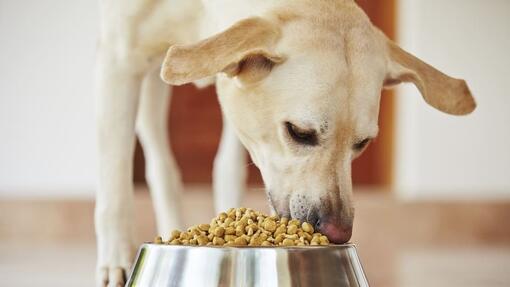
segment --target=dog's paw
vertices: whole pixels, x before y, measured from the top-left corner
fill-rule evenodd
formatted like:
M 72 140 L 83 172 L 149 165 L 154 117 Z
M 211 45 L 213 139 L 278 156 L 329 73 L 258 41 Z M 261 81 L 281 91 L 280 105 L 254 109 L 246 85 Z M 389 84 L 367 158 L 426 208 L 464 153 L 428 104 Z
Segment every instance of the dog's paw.
M 116 238 L 109 238 L 105 240 L 98 240 L 98 258 L 96 274 L 96 286 L 101 287 L 116 287 L 125 285 L 130 271 L 131 266 L 136 250 L 131 238 L 114 236 Z
M 123 287 L 127 283 L 127 279 L 129 275 L 130 269 L 130 264 L 122 266 L 108 265 L 110 266 L 99 266 L 96 272 L 96 286 L 101 287 Z
M 121 287 L 125 286 L 127 279 L 127 273 L 129 270 L 123 267 L 101 267 L 97 272 L 97 277 L 96 282 L 98 287 Z

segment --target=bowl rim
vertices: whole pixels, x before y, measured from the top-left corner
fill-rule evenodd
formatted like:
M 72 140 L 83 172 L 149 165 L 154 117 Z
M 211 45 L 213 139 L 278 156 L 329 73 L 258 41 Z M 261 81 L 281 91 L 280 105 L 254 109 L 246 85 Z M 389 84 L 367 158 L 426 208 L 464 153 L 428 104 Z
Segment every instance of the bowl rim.
M 356 244 L 352 243 L 338 244 L 320 245 L 294 246 L 231 246 L 201 245 L 179 245 L 159 243 L 149 242 L 145 242 L 140 246 L 152 246 L 168 248 L 176 248 L 193 249 L 197 248 L 214 249 L 276 249 L 274 250 L 283 249 L 287 249 L 285 250 L 294 249 L 306 250 L 315 249 L 335 249 L 352 248 L 356 249 Z

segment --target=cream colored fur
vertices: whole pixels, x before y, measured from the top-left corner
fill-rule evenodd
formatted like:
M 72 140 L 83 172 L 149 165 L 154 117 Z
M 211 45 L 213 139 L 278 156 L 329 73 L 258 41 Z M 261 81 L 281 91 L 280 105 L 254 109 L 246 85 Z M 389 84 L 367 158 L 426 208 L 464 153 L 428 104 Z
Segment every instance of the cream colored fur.
M 179 225 L 179 194 L 182 188 L 178 169 L 168 147 L 165 123 L 170 96 L 167 88 L 159 79 L 159 68 L 164 57 L 161 75 L 168 84 L 181 84 L 216 77 L 217 89 L 225 120 L 221 144 L 214 166 L 215 205 L 219 210 L 238 205 L 245 176 L 244 151 L 238 138 L 248 150 L 263 176 L 271 206 L 279 214 L 310 220 L 324 219 L 340 230 L 338 241 L 349 240 L 354 214 L 351 197 L 351 161 L 364 150 L 354 148 L 363 140 L 377 136 L 380 92 L 383 87 L 402 82 L 412 82 L 417 86 L 428 103 L 438 109 L 451 114 L 467 114 L 476 107 L 465 83 L 447 76 L 400 49 L 372 25 L 364 13 L 350 0 L 324 1 L 301 0 L 283 1 L 255 0 L 131 0 L 102 0 L 102 21 L 98 65 L 98 137 L 100 170 L 95 217 L 98 245 L 98 285 L 122 286 L 134 255 L 133 222 L 132 162 L 135 134 L 140 137 L 147 160 L 147 177 L 154 200 L 159 232 L 165 234 Z M 299 144 L 289 133 L 288 123 L 298 130 L 316 132 L 316 145 Z

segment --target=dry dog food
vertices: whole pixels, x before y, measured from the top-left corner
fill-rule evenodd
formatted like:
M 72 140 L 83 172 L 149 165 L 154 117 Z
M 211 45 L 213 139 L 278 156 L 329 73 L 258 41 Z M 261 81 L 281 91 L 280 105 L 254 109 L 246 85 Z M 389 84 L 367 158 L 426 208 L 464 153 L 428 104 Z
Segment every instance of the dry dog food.
M 326 245 L 330 244 L 328 238 L 320 233 L 315 233 L 313 226 L 309 223 L 283 217 L 269 216 L 249 208 L 245 208 L 241 207 L 236 209 L 232 208 L 220 214 L 211 220 L 210 224 L 201 224 L 191 227 L 186 231 L 175 230 L 171 232 L 168 241 L 165 241 L 159 236 L 155 238 L 154 243 L 161 244 L 182 245 L 213 246 L 293 246 Z

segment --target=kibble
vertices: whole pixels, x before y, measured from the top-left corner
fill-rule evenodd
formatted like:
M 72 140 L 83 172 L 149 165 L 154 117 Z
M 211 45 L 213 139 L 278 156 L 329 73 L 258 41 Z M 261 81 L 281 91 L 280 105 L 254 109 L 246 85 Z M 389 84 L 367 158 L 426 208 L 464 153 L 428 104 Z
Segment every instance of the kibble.
M 246 241 L 245 237 L 239 237 L 235 239 L 234 242 L 235 245 L 247 245 L 247 241 Z
M 198 225 L 198 228 L 202 231 L 207 232 L 209 230 L 210 226 L 209 224 L 202 224 Z
M 268 231 L 273 232 L 276 230 L 276 222 L 274 220 L 267 218 L 269 219 L 265 219 L 263 223 L 263 228 Z
M 185 231 L 173 230 L 170 235 L 167 241 L 158 235 L 154 240 L 155 244 L 183 245 L 208 246 L 308 246 L 329 245 L 330 243 L 326 236 L 315 231 L 313 227 L 310 223 L 284 217 L 269 216 L 249 208 L 232 208 L 220 214 L 211 220 L 210 224 L 200 224 L 189 228 Z
M 224 228 L 220 226 L 220 227 L 215 228 L 214 233 L 215 236 L 218 237 L 222 237 L 224 235 L 225 231 L 225 229 Z
M 299 228 L 295 225 L 289 225 L 287 228 L 287 234 L 292 235 L 297 233 L 298 229 Z
M 178 238 L 179 238 L 181 232 L 178 230 L 174 230 L 171 232 L 170 239 L 168 240 L 172 240 Z
M 303 231 L 307 233 L 313 234 L 314 233 L 314 229 L 312 225 L 310 223 L 304 222 L 303 222 L 301 226 Z

